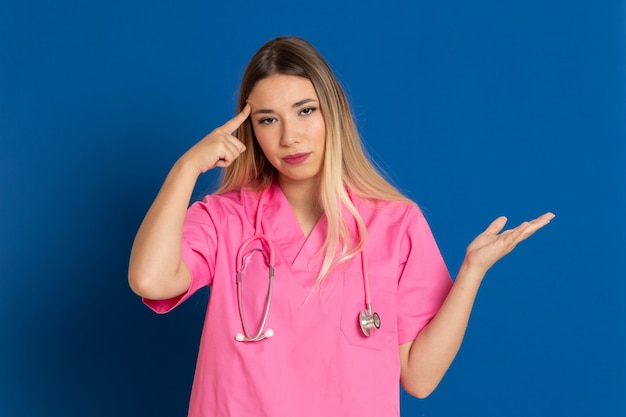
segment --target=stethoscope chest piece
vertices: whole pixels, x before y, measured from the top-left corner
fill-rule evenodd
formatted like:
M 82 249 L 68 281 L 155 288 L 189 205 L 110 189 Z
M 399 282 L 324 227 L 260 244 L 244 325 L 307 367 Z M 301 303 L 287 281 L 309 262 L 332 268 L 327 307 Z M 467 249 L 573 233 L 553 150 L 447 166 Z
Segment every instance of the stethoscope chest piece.
M 379 329 L 381 324 L 380 317 L 376 312 L 372 313 L 367 310 L 362 310 L 359 315 L 359 322 L 361 329 L 365 336 L 370 336 L 372 328 Z

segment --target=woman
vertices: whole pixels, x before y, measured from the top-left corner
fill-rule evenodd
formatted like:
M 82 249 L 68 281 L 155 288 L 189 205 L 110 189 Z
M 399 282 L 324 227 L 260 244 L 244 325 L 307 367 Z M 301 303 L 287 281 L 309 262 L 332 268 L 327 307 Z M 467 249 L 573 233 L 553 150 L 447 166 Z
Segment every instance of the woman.
M 399 382 L 411 394 L 421 398 L 432 393 L 458 352 L 478 288 L 489 267 L 554 217 L 551 212 L 500 234 L 507 219 L 499 218 L 471 243 L 453 285 L 427 223 L 416 205 L 403 196 L 378 174 L 363 152 L 346 97 L 323 57 L 303 39 L 290 37 L 269 41 L 252 57 L 241 83 L 238 115 L 202 139 L 175 163 L 137 233 L 130 260 L 129 277 L 131 287 L 153 309 L 161 314 L 174 308 L 203 286 L 212 286 L 189 407 L 189 416 L 292 416 L 296 413 L 309 416 L 399 416 Z M 216 167 L 225 168 L 221 189 L 187 209 L 198 175 Z

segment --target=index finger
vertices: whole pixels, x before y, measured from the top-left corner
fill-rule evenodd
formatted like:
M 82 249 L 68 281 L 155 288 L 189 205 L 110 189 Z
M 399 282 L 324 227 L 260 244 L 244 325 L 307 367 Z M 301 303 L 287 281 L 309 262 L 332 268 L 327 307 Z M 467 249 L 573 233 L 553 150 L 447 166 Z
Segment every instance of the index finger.
M 526 239 L 532 235 L 537 231 L 548 224 L 555 216 L 553 213 L 549 212 L 542 215 L 531 221 L 522 223 L 521 225 L 514 229 L 511 229 L 515 232 L 512 235 L 514 240 L 518 243 Z
M 237 130 L 245 121 L 248 117 L 250 113 L 250 105 L 246 104 L 242 111 L 223 125 L 222 128 L 227 131 L 231 134 Z

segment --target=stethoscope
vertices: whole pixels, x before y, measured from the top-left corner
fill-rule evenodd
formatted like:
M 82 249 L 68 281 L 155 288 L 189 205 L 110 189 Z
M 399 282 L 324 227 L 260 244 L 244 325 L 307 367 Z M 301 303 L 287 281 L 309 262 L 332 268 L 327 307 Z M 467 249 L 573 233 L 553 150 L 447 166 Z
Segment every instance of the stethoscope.
M 266 235 L 261 233 L 261 217 L 268 189 L 267 187 L 262 193 L 258 204 L 255 221 L 255 233 L 241 244 L 236 256 L 237 274 L 236 278 L 238 303 L 239 310 L 244 333 L 235 334 L 235 340 L 241 342 L 255 342 L 274 336 L 274 331 L 270 328 L 264 330 L 270 310 L 273 288 L 275 251 L 272 242 Z M 269 282 L 266 302 L 261 323 L 257 332 L 253 334 L 248 326 L 243 307 L 242 292 L 242 274 L 249 257 L 258 251 L 262 253 L 269 268 Z M 362 331 L 365 336 L 370 336 L 373 328 L 379 329 L 381 323 L 380 316 L 372 308 L 366 256 L 363 249 L 361 253 L 361 261 L 365 293 L 365 301 L 366 309 L 360 311 L 358 319 Z M 257 241 L 261 243 L 261 248 L 256 248 L 246 253 L 246 248 L 252 243 Z M 266 247 L 266 252 L 261 249 Z

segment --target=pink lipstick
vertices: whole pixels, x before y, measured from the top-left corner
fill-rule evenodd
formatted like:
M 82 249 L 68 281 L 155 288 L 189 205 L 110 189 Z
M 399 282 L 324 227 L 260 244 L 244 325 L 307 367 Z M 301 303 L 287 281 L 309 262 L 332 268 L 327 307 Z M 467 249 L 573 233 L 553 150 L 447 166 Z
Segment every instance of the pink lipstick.
M 311 153 L 299 153 L 295 154 L 289 155 L 281 159 L 287 163 L 287 164 L 294 165 L 299 164 L 303 162 L 309 157 Z

